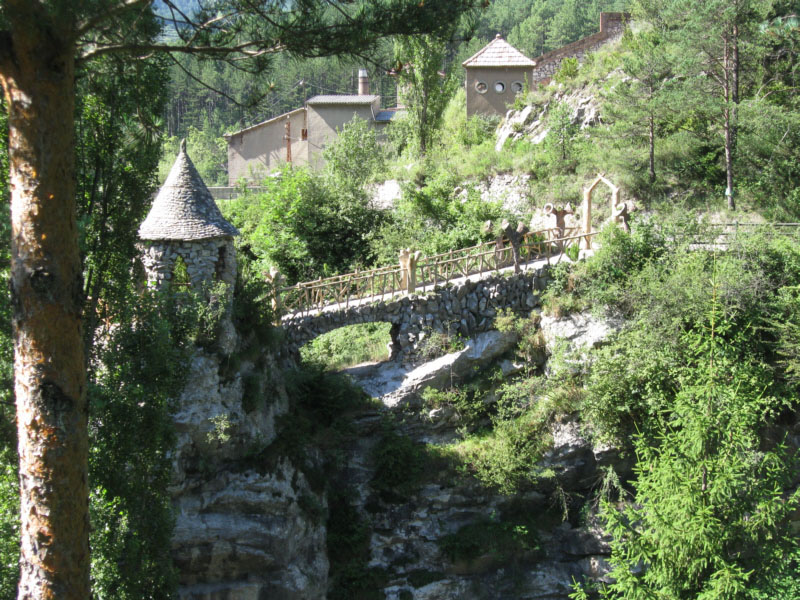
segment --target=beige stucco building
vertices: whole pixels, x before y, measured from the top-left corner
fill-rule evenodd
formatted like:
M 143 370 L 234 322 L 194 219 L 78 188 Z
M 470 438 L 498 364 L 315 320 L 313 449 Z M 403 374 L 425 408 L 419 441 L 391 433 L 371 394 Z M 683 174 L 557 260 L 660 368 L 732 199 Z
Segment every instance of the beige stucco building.
M 355 117 L 360 118 L 380 130 L 396 115 L 396 109 L 381 109 L 381 96 L 369 94 L 369 81 L 365 69 L 359 73 L 359 93 L 351 95 L 321 95 L 308 99 L 305 106 L 239 131 L 225 135 L 228 145 L 228 173 L 229 185 L 233 186 L 242 178 L 250 182 L 258 181 L 270 172 L 280 168 L 288 163 L 295 165 L 309 165 L 313 168 L 318 168 L 323 164 L 322 150 L 334 140 L 344 125 Z
M 506 42 L 500 35 L 471 57 L 462 63 L 466 71 L 466 91 L 467 115 L 495 115 L 504 116 L 516 95 L 523 90 L 527 81 L 529 86 L 547 84 L 560 67 L 563 58 L 575 58 L 582 62 L 586 54 L 596 50 L 605 44 L 620 38 L 631 16 L 626 13 L 601 13 L 599 32 L 535 58 L 530 59 Z
M 467 117 L 477 114 L 486 115 L 504 115 L 508 109 L 508 105 L 512 104 L 517 93 L 522 92 L 527 82 L 531 85 L 533 69 L 536 63 L 511 46 L 498 34 L 495 39 L 471 57 L 462 63 L 466 71 L 466 99 Z
M 225 136 L 228 143 L 228 167 L 229 185 L 234 185 L 242 177 L 250 181 L 256 181 L 287 162 L 287 147 L 289 147 L 293 164 L 304 165 L 308 163 L 307 117 L 305 107 L 293 111 Z M 287 145 L 287 131 L 289 132 L 290 144 Z

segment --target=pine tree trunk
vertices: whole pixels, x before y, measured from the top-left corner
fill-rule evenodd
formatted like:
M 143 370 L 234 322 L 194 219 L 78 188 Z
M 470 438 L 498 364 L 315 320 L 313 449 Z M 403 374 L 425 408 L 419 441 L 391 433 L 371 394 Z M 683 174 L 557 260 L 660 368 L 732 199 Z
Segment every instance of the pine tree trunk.
M 725 154 L 726 176 L 726 195 L 728 208 L 735 211 L 734 186 L 733 157 L 733 138 L 731 112 L 732 99 L 731 88 L 731 82 L 732 69 L 730 39 L 726 36 L 724 42 L 723 65 L 723 99 L 725 103 L 723 112 L 724 148 Z
M 733 154 L 733 136 L 731 118 L 731 111 L 727 107 L 725 111 L 724 122 L 725 148 L 726 180 L 726 189 L 727 205 L 730 210 L 735 210 L 734 187 Z
M 651 112 L 649 116 L 649 180 L 651 185 L 655 183 L 656 179 L 655 166 L 655 153 L 654 151 L 655 139 L 654 116 Z
M 19 440 L 21 511 L 21 571 L 19 600 L 84 600 L 89 598 L 88 500 L 87 469 L 88 456 L 86 384 L 81 325 L 82 287 L 76 216 L 74 173 L 74 48 L 68 33 L 72 24 L 52 21 L 41 3 L 28 0 L 7 0 L 11 30 L 0 38 L 0 76 L 8 109 L 12 236 L 11 290 L 15 352 L 15 389 Z

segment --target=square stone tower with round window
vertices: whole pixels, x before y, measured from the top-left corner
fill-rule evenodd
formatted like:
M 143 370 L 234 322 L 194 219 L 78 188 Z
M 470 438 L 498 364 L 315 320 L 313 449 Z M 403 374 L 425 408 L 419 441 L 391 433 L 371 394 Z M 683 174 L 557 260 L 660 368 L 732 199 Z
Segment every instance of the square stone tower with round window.
M 466 71 L 466 101 L 467 116 L 478 114 L 489 116 L 494 115 L 504 116 L 516 95 L 524 89 L 526 80 L 530 86 L 533 81 L 533 68 L 537 64 L 509 44 L 498 34 L 496 38 L 470 58 L 462 63 Z

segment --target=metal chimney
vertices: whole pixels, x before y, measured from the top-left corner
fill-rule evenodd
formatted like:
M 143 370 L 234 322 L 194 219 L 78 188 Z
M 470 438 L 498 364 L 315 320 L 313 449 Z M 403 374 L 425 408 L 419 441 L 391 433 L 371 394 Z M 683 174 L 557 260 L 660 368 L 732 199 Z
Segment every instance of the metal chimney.
M 358 95 L 369 95 L 369 79 L 368 74 L 366 69 L 360 69 L 358 75 Z

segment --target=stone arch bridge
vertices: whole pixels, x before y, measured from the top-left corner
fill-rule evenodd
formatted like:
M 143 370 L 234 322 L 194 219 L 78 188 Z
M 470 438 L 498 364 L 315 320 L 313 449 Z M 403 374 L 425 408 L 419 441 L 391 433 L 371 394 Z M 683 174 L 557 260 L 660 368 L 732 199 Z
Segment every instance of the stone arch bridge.
M 494 241 L 425 258 L 407 248 L 400 253 L 399 264 L 363 272 L 357 272 L 282 288 L 280 274 L 273 270 L 268 276 L 276 290 L 273 303 L 274 312 L 284 315 L 280 321 L 286 334 L 286 346 L 290 353 L 296 353 L 301 346 L 318 336 L 343 326 L 371 322 L 391 322 L 391 358 L 402 358 L 412 353 L 419 343 L 432 331 L 456 333 L 469 337 L 492 328 L 495 317 L 501 309 L 525 314 L 540 305 L 539 292 L 546 286 L 546 268 L 552 259 L 561 260 L 566 253 L 576 258 L 581 250 L 590 250 L 595 231 L 592 226 L 592 192 L 602 182 L 611 189 L 611 220 L 628 230 L 628 205 L 619 201 L 619 188 L 600 173 L 584 190 L 581 227 L 566 227 L 566 216 L 573 213 L 571 206 L 546 205 L 544 212 L 555 220 L 555 227 L 533 232 L 521 222 L 515 229 L 506 220 L 497 228 L 487 221 L 486 232 L 494 231 L 497 237 Z
M 486 273 L 460 278 L 441 285 L 434 285 L 429 291 L 404 295 L 395 295 L 387 299 L 370 299 L 348 305 L 339 304 L 311 313 L 296 313 L 285 316 L 281 322 L 286 336 L 285 345 L 292 354 L 306 343 L 321 335 L 347 325 L 372 322 L 388 322 L 392 324 L 390 349 L 392 358 L 402 359 L 412 354 L 422 340 L 433 331 L 444 332 L 469 337 L 492 328 L 496 316 L 502 310 L 510 310 L 524 315 L 540 305 L 539 292 L 545 288 L 547 279 L 547 265 L 540 262 L 516 273 L 512 269 L 495 273 Z

